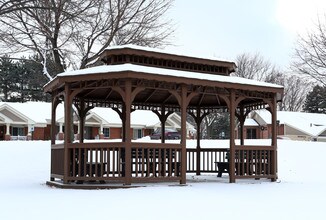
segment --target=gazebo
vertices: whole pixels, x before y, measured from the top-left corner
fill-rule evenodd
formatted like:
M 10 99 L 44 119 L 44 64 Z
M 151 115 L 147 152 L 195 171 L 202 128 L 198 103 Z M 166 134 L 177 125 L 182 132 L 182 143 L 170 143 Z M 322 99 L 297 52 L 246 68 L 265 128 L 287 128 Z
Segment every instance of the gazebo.
M 277 178 L 277 149 L 276 114 L 277 102 L 281 101 L 283 92 L 282 86 L 230 76 L 237 66 L 233 63 L 214 59 L 200 58 L 178 54 L 168 53 L 161 50 L 131 45 L 108 47 L 97 60 L 103 61 L 105 65 L 58 74 L 52 81 L 45 85 L 44 91 L 52 95 L 51 171 L 49 184 L 64 187 L 73 188 L 82 183 L 84 188 L 90 188 L 94 185 L 85 183 L 100 182 L 103 188 L 119 184 L 125 186 L 130 186 L 134 183 L 170 181 L 178 181 L 182 184 L 186 184 L 186 173 L 217 172 L 222 169 L 229 173 L 229 182 L 234 183 L 236 179 L 247 178 L 269 178 L 274 182 Z M 122 142 L 84 142 L 84 123 L 87 112 L 94 107 L 102 107 L 111 108 L 119 114 L 123 125 Z M 215 111 L 224 111 L 230 114 L 230 145 L 228 149 L 214 148 L 200 148 L 200 123 L 205 116 Z M 271 146 L 252 146 L 244 145 L 243 126 L 246 116 L 254 109 L 268 109 L 272 116 L 272 129 Z M 130 122 L 131 112 L 139 109 L 152 111 L 156 113 L 161 122 L 162 128 L 161 143 L 145 143 L 132 141 Z M 165 121 L 172 112 L 180 112 L 181 118 L 181 138 L 180 143 L 165 143 Z M 186 138 L 186 121 L 187 115 L 192 115 L 197 125 L 197 149 L 187 149 Z M 64 103 L 65 112 L 64 143 L 56 143 L 56 108 L 60 101 Z M 72 124 L 77 116 L 79 123 L 79 140 L 73 140 Z M 236 118 L 240 125 L 240 145 L 235 144 L 235 132 Z

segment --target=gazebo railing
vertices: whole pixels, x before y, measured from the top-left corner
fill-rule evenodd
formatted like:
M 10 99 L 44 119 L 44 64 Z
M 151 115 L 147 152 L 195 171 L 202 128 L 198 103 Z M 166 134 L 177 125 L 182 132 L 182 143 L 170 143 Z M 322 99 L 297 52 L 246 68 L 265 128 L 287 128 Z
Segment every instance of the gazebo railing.
M 234 160 L 235 166 L 235 178 L 239 179 L 244 178 L 275 178 L 276 176 L 275 172 L 273 168 L 275 162 L 274 158 L 276 154 L 274 147 L 270 146 L 235 146 L 235 156 Z M 218 168 L 217 164 L 220 162 L 228 163 L 228 168 L 230 160 L 229 148 L 200 148 L 199 150 L 195 149 L 187 149 L 187 173 L 218 173 Z M 197 158 L 198 153 L 200 154 L 200 159 Z M 199 172 L 197 171 L 199 168 Z
M 238 178 L 275 178 L 275 174 L 273 168 L 274 162 L 274 158 L 276 155 L 275 148 L 271 146 L 243 146 L 235 146 L 235 177 Z
M 227 155 L 230 149 L 226 148 L 200 148 L 199 151 L 196 149 L 187 149 L 187 172 L 189 173 L 193 173 L 197 172 L 197 166 L 198 162 L 197 158 L 198 152 L 200 155 L 200 162 L 199 160 L 200 167 L 199 165 L 200 172 L 210 173 L 212 172 L 216 173 L 218 171 L 216 163 L 219 162 L 226 162 L 227 160 Z
M 125 182 L 126 163 L 131 165 L 131 181 L 134 182 L 161 181 L 180 180 L 181 172 L 181 144 L 143 143 L 131 142 L 131 157 L 129 162 L 125 156 L 125 144 L 122 142 L 108 142 L 106 143 L 73 143 L 68 145 L 68 162 L 66 163 L 68 175 L 64 178 L 64 144 L 51 145 L 51 179 L 60 178 L 71 182 L 78 181 L 100 181 Z M 236 179 L 247 178 L 276 178 L 274 167 L 275 157 L 275 148 L 271 146 L 235 146 L 234 170 Z M 229 163 L 230 156 L 228 148 L 202 148 L 200 149 L 187 149 L 187 173 L 198 173 L 198 171 L 204 173 L 217 173 L 218 169 L 217 162 Z M 198 160 L 197 154 L 201 155 Z
M 157 181 L 168 180 L 180 180 L 181 170 L 181 144 L 143 143 L 132 143 L 130 162 L 125 155 L 125 144 L 121 142 L 110 142 L 108 143 L 72 143 L 68 145 L 68 176 L 64 178 L 64 144 L 52 145 L 51 152 L 51 179 L 57 178 L 69 181 L 107 181 L 124 182 L 125 178 L 126 166 L 129 162 L 131 166 L 132 182 Z
M 77 180 L 94 181 L 98 180 L 103 181 L 107 180 L 122 181 L 124 176 L 123 164 L 125 160 L 125 150 L 124 145 L 120 142 L 113 142 L 111 143 L 77 143 L 69 144 L 69 156 L 70 160 L 69 167 L 69 176 L 67 179 L 72 181 Z
M 143 143 L 138 143 L 134 142 L 132 145 L 132 159 L 131 163 L 132 167 L 132 182 L 147 181 L 151 178 L 154 182 L 156 178 L 161 180 L 159 181 L 168 180 L 179 180 L 181 175 L 181 144 Z
M 54 178 L 63 179 L 64 171 L 64 145 L 62 144 L 51 145 L 51 179 L 54 180 Z

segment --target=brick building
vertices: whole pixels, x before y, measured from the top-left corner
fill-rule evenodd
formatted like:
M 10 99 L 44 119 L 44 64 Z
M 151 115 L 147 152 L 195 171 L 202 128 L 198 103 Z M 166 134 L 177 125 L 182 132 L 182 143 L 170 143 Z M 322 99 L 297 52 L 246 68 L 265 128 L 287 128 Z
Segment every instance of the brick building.
M 39 102 L 13 103 L 0 102 L 0 140 L 49 140 L 51 131 L 51 103 Z M 89 111 L 86 117 L 85 124 L 85 139 L 120 139 L 122 132 L 122 125 L 120 117 L 115 111 L 110 108 L 100 108 L 96 107 Z M 150 135 L 155 130 L 161 127 L 160 121 L 156 115 L 151 111 L 137 110 L 132 113 L 131 122 L 131 136 L 135 139 Z M 64 136 L 64 110 L 63 105 L 60 104 L 56 113 L 57 139 L 62 140 Z M 170 115 L 166 122 L 166 128 L 174 129 L 176 130 L 180 129 L 180 116 L 174 113 Z M 79 131 L 78 124 L 78 117 L 74 114 L 74 127 L 75 139 L 78 139 Z M 187 123 L 187 132 L 190 136 L 193 132 L 194 128 L 191 124 Z
M 297 112 L 277 111 L 277 130 L 278 138 L 283 138 L 295 140 L 320 141 L 326 141 L 326 115 L 324 114 L 311 113 Z M 266 139 L 271 138 L 272 133 L 271 128 L 271 114 L 266 110 L 254 110 L 245 121 L 244 126 L 244 139 Z M 239 126 L 236 131 L 237 137 L 240 138 L 239 133 Z

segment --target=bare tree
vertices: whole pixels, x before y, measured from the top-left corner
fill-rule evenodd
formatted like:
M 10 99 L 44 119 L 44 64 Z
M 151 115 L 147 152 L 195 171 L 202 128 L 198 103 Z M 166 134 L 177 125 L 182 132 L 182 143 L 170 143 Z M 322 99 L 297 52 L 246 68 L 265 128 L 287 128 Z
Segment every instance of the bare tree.
M 26 8 L 31 7 L 31 6 L 34 1 L 35 0 L 0 0 L 0 15 L 7 14 L 5 13 L 10 13 L 14 11 L 21 10 Z
M 280 102 L 280 110 L 287 111 L 298 111 L 302 110 L 303 105 L 306 98 L 307 93 L 309 92 L 311 87 L 311 83 L 304 78 L 296 75 L 290 74 L 292 75 L 287 76 L 284 81 L 284 96 L 282 102 L 281 104 Z
M 301 111 L 306 96 L 312 83 L 303 77 L 296 75 L 291 72 L 286 73 L 275 66 L 258 54 L 253 55 L 244 53 L 240 55 L 236 59 L 236 63 L 238 67 L 234 75 L 241 77 L 257 80 L 280 85 L 284 86 L 283 102 L 279 104 L 279 110 L 288 111 Z
M 278 76 L 283 74 L 276 68 L 276 66 L 271 64 L 270 62 L 266 60 L 258 53 L 254 54 L 245 53 L 238 55 L 236 58 L 237 69 L 235 73 L 232 74 L 239 77 L 240 77 L 257 80 L 260 81 L 265 81 L 273 83 L 281 83 L 275 80 L 278 79 Z
M 293 70 L 311 77 L 326 86 L 326 15 L 323 22 L 319 18 L 315 29 L 308 33 L 307 36 L 300 36 L 295 50 L 294 60 L 292 66 Z
M 1 26 L 0 35 L 0 41 L 3 47 L 2 51 L 15 53 L 20 52 L 36 52 L 44 60 L 50 54 L 56 65 L 57 73 L 63 71 L 69 64 L 76 68 L 84 68 L 88 62 L 95 59 L 99 53 L 109 46 L 114 45 L 131 43 L 140 45 L 157 46 L 167 44 L 167 39 L 173 31 L 171 27 L 171 21 L 163 18 L 165 14 L 172 4 L 172 0 L 136 0 L 132 1 L 128 0 L 35 0 L 33 3 L 34 8 L 24 8 L 20 10 L 4 14 L 0 19 Z

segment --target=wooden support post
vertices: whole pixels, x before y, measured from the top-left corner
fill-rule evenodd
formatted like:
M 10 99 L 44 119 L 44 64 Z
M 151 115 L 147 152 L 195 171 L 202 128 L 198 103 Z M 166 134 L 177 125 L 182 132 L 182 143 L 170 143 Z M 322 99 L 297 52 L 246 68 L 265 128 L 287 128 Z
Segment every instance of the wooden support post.
M 64 145 L 64 174 L 63 181 L 66 185 L 68 182 L 68 180 L 67 179 L 69 175 L 69 163 L 70 165 L 69 156 L 69 151 L 68 147 L 71 142 L 72 126 L 72 103 L 70 86 L 69 84 L 65 84 L 65 95 L 64 102 L 65 122 L 65 126 Z
M 201 123 L 204 117 L 205 117 L 209 114 L 208 112 L 204 113 L 201 116 L 201 111 L 200 106 L 197 106 L 196 113 L 197 114 L 191 113 L 193 112 L 189 113 L 194 119 L 196 123 L 197 133 L 197 139 L 196 156 L 196 175 L 200 175 L 200 171 L 201 157 L 200 152 L 201 154 L 200 139 L 200 134 L 201 136 L 200 127 Z
M 235 183 L 235 136 L 234 132 L 235 128 L 235 107 L 236 109 L 235 102 L 235 92 L 232 88 L 230 96 L 229 114 L 230 112 L 230 152 L 229 169 L 229 182 L 231 183 Z
M 52 97 L 51 118 L 51 145 L 55 144 L 56 136 L 56 110 L 58 103 L 57 99 L 56 97 Z
M 122 142 L 125 142 L 126 138 L 126 130 L 127 132 L 126 125 L 126 109 L 125 102 L 122 106 L 122 112 L 120 116 L 120 117 L 122 121 Z
M 82 143 L 83 143 L 84 139 L 84 133 L 85 119 L 86 115 L 85 110 L 85 103 L 83 99 L 81 99 L 80 102 L 79 119 L 79 130 L 80 128 L 79 135 L 79 142 Z
M 165 143 L 165 123 L 167 119 L 167 117 L 165 117 L 165 107 L 166 106 L 162 105 L 161 116 L 158 118 L 160 118 L 161 126 L 161 143 Z
M 187 89 L 187 85 L 183 84 L 181 87 L 181 94 L 173 90 L 169 90 L 170 93 L 175 96 L 176 100 L 177 99 L 181 109 L 181 177 L 180 184 L 186 184 L 187 159 L 186 144 L 187 131 L 186 128 L 187 108 L 191 100 L 194 96 L 198 95 L 198 93 L 194 92 L 189 93 L 188 95 Z
M 131 126 L 131 101 L 132 103 L 131 96 L 132 86 L 130 80 L 127 80 L 125 86 L 125 96 L 124 100 L 125 102 L 125 111 L 124 117 L 125 115 L 124 125 L 125 127 L 124 131 L 125 153 L 125 185 L 131 185 L 131 136 L 130 132 Z
M 186 127 L 187 107 L 187 89 L 185 85 L 182 85 L 181 92 L 181 148 L 182 146 L 181 153 L 181 177 L 180 184 L 186 184 L 186 167 L 187 163 L 186 144 L 186 134 L 187 136 Z
M 161 112 L 160 112 L 156 110 L 152 110 L 152 112 L 156 114 L 158 117 L 160 121 L 161 125 L 161 143 L 165 143 L 165 125 L 167 118 L 174 112 L 170 111 L 166 112 L 164 103 L 161 107 Z
M 76 106 L 78 110 L 79 120 L 79 142 L 82 143 L 83 143 L 84 139 L 85 121 L 87 113 L 87 112 L 93 108 L 95 107 L 91 106 L 86 107 L 85 105 L 85 101 L 82 99 L 80 99 L 80 105 L 78 107 Z
M 240 145 L 244 145 L 244 124 L 246 116 L 245 117 L 243 106 L 241 106 L 240 109 L 240 115 L 239 119 L 240 125 Z
M 271 179 L 271 181 L 275 181 L 278 179 L 277 170 L 277 100 L 276 94 L 274 94 L 273 100 L 271 108 L 272 120 L 272 143 L 273 151 L 271 161 L 272 159 L 272 165 L 271 169 L 272 173 L 275 177 Z
M 58 103 L 58 101 L 56 97 L 52 97 L 52 101 L 51 114 L 51 145 L 54 145 L 56 140 L 56 110 Z M 54 181 L 55 179 L 52 177 L 50 177 L 50 181 Z M 53 161 L 51 161 L 51 164 L 55 162 Z
M 202 119 L 200 116 L 200 107 L 197 107 L 196 116 L 197 133 L 196 138 L 197 138 L 196 155 L 196 175 L 200 175 L 201 174 L 200 170 L 201 158 L 200 135 L 201 135 L 200 131 L 200 127 Z

